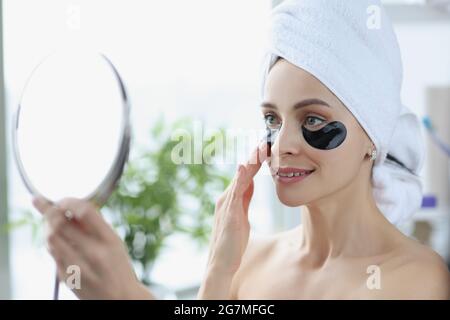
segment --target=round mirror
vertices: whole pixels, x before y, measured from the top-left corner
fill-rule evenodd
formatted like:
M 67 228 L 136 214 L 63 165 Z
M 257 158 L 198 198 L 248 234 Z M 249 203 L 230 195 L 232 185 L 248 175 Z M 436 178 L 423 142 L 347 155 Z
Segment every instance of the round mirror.
M 63 50 L 49 56 L 40 63 L 32 73 L 26 84 L 14 118 L 13 132 L 15 159 L 22 178 L 28 190 L 35 196 L 41 196 L 54 203 L 65 197 L 72 197 L 90 200 L 101 206 L 112 192 L 121 174 L 129 152 L 130 135 L 129 108 L 123 83 L 116 69 L 104 55 L 80 50 L 74 51 Z

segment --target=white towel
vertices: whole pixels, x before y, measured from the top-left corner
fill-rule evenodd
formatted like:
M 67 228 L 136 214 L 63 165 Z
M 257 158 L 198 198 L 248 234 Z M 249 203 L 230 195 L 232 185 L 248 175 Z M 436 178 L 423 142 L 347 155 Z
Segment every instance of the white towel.
M 269 46 L 264 64 L 263 89 L 266 77 L 276 59 L 281 57 L 315 76 L 335 94 L 354 116 L 365 130 L 377 149 L 377 154 L 372 177 L 374 198 L 379 208 L 391 223 L 400 225 L 413 215 L 420 207 L 422 199 L 422 184 L 419 175 L 423 165 L 425 148 L 420 123 L 416 115 L 402 105 L 400 95 L 403 72 L 398 42 L 391 23 L 379 0 L 287 0 L 273 10 Z M 386 159 L 388 153 L 403 163 L 408 170 Z

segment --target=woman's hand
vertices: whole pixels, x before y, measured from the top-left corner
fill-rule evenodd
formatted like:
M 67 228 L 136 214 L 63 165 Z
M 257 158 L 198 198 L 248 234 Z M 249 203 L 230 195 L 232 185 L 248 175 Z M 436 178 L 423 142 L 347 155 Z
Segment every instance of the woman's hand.
M 35 198 L 32 203 L 44 216 L 47 223 L 47 244 L 50 252 L 57 264 L 58 274 L 60 281 L 66 281 L 68 277 L 73 278 L 73 272 L 68 272 L 70 266 L 76 266 L 80 273 L 80 288 L 71 289 L 80 299 L 152 299 L 153 297 L 150 293 L 137 279 L 130 262 L 125 246 L 121 240 L 103 218 L 97 208 L 92 204 L 86 201 L 68 198 L 54 205 L 41 198 Z
M 215 219 L 210 247 L 206 276 L 203 282 L 198 295 L 198 299 L 228 299 L 232 279 L 241 264 L 241 260 L 248 244 L 250 228 L 248 216 L 248 210 L 254 189 L 253 178 L 259 170 L 262 164 L 267 159 L 267 143 L 262 143 L 259 147 L 254 150 L 248 162 L 244 165 L 240 165 L 234 178 L 230 184 L 218 200 L 216 204 L 215 215 Z

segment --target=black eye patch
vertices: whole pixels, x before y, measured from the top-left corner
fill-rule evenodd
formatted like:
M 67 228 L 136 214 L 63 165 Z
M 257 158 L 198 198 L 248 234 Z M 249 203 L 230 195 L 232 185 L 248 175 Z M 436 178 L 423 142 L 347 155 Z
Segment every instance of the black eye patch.
M 266 128 L 266 133 L 267 151 L 267 156 L 270 157 L 271 155 L 271 148 L 274 141 L 275 133 L 271 132 L 274 131 L 269 128 Z
M 311 131 L 302 126 L 302 132 L 305 139 L 308 144 L 313 147 L 317 149 L 324 150 L 330 150 L 335 148 L 339 146 L 345 140 L 347 132 L 345 127 L 343 123 L 335 121 L 328 124 L 319 130 Z
M 345 140 L 347 132 L 346 128 L 342 122 L 335 121 L 328 124 L 319 130 L 313 131 L 309 130 L 302 126 L 302 132 L 306 142 L 314 148 L 322 150 L 330 150 L 338 147 Z M 270 158 L 271 154 L 271 147 L 274 143 L 277 135 L 279 133 L 279 129 L 274 129 L 266 128 L 266 139 L 268 147 L 267 154 Z

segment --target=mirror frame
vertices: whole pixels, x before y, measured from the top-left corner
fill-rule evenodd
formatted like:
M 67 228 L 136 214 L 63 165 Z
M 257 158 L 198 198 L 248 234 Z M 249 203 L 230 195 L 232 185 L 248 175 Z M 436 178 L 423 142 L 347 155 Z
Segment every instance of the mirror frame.
M 95 53 L 105 60 L 112 70 L 115 76 L 121 91 L 122 103 L 122 109 L 121 138 L 117 152 L 114 160 L 106 175 L 94 191 L 89 194 L 83 199 L 95 203 L 99 208 L 105 203 L 115 188 L 123 172 L 125 164 L 129 156 L 131 136 L 130 111 L 130 106 L 124 83 L 119 73 L 111 61 L 103 53 Z M 20 175 L 23 182 L 30 193 L 34 196 L 38 196 L 46 198 L 49 202 L 53 203 L 53 200 L 47 198 L 36 189 L 27 174 L 22 162 L 19 149 L 17 134 L 20 117 L 22 99 L 28 85 L 33 75 L 40 66 L 52 56 L 50 55 L 38 64 L 29 77 L 24 87 L 17 109 L 13 115 L 12 136 L 14 158 Z

